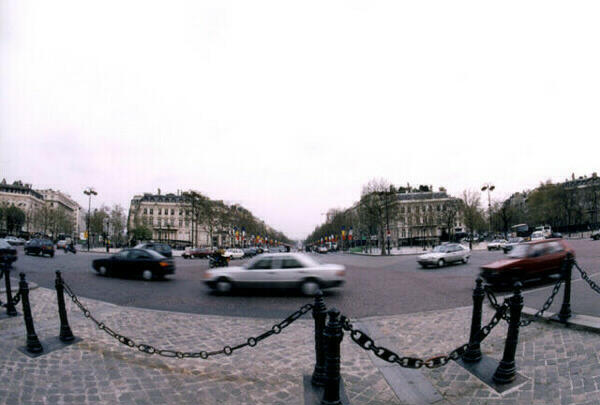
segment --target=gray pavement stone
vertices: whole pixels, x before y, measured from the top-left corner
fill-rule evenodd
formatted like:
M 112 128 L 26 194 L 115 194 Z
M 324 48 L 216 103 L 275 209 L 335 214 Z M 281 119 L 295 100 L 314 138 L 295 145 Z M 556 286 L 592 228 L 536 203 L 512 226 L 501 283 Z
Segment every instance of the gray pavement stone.
M 26 341 L 22 317 L 0 320 L 0 404 L 200 404 L 289 404 L 302 402 L 302 375 L 311 373 L 314 363 L 313 323 L 309 313 L 277 335 L 260 342 L 255 348 L 244 348 L 228 356 L 218 356 L 207 360 L 195 359 L 180 360 L 148 355 L 124 346 L 99 329 L 68 299 L 67 304 L 70 323 L 75 335 L 82 337 L 84 341 L 32 360 L 16 349 Z M 442 368 L 433 370 L 421 369 L 423 374 L 443 398 L 442 404 L 600 404 L 600 340 L 596 334 L 583 330 L 566 329 L 560 325 L 535 322 L 521 331 L 516 361 L 519 372 L 529 378 L 529 382 L 504 395 L 497 394 L 453 362 Z M 174 313 L 122 307 L 81 298 L 97 319 L 139 343 L 151 344 L 156 347 L 189 351 L 212 350 L 239 343 L 268 329 L 278 320 L 238 318 Z M 467 340 L 470 320 L 470 307 L 450 310 L 365 319 L 376 328 L 374 332 L 388 348 L 406 356 L 428 357 L 450 351 Z M 342 343 L 342 374 L 350 402 L 354 404 L 402 404 L 368 354 L 358 347 L 346 334 Z M 39 339 L 58 335 L 59 325 L 54 291 L 40 287 L 31 293 L 32 310 Z M 502 356 L 507 324 L 501 322 L 482 345 L 483 353 L 498 359 Z M 483 319 L 489 319 L 493 313 L 486 308 Z

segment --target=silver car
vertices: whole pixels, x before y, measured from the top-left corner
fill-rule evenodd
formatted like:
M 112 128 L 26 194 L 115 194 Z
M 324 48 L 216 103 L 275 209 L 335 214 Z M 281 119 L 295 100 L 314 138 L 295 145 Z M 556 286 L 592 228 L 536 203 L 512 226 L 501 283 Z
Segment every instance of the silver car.
M 417 262 L 424 268 L 430 266 L 444 267 L 446 264 L 457 263 L 467 263 L 470 257 L 470 250 L 466 247 L 459 244 L 446 244 L 437 246 L 430 252 L 417 257 Z
M 227 293 L 236 287 L 245 288 L 265 288 L 269 287 L 282 288 L 298 288 L 306 295 L 313 295 L 320 289 L 335 287 L 342 285 L 345 280 L 345 266 L 335 264 L 321 264 L 311 257 L 301 253 L 274 253 L 259 255 L 245 265 L 238 267 L 222 267 L 210 269 L 205 272 L 205 284 L 211 288 L 221 293 Z

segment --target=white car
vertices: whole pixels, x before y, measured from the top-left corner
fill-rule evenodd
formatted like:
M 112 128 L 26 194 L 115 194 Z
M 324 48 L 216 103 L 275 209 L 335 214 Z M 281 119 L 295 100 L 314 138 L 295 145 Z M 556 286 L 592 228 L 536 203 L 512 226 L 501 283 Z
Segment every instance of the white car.
M 531 234 L 531 241 L 541 240 L 545 239 L 545 237 L 543 231 L 536 231 Z
M 245 265 L 238 267 L 223 267 L 210 269 L 205 272 L 205 284 L 211 288 L 221 293 L 229 292 L 233 288 L 265 288 L 269 287 L 280 288 L 298 288 L 306 295 L 314 295 L 321 289 L 341 286 L 345 280 L 345 266 L 335 264 L 321 264 L 309 256 L 301 253 L 271 253 L 259 255 Z
M 317 252 L 320 253 L 327 253 L 328 251 L 327 247 L 325 246 L 320 246 L 317 248 Z
M 504 239 L 495 239 L 488 243 L 487 248 L 489 251 L 494 250 L 499 250 L 503 248 L 504 244 L 505 244 L 508 242 Z
M 432 251 L 417 257 L 417 262 L 424 268 L 428 266 L 433 266 L 442 267 L 447 264 L 456 263 L 467 263 L 470 257 L 470 252 L 469 248 L 458 244 L 447 244 L 436 246 Z
M 241 249 L 235 248 L 231 248 L 233 249 L 227 249 L 222 256 L 229 257 L 232 259 L 240 259 L 244 257 L 244 251 Z
M 3 239 L 12 246 L 20 245 L 24 245 L 25 242 L 24 239 L 13 236 L 7 236 L 7 237 Z

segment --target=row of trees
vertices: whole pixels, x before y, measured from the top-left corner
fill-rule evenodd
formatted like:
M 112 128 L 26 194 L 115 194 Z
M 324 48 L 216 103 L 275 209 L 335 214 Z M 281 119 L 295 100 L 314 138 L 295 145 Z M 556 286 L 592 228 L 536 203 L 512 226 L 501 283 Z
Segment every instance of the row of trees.
M 63 209 L 55 207 L 44 206 L 32 212 L 26 212 L 20 208 L 13 205 L 4 204 L 0 206 L 0 228 L 9 234 L 21 234 L 22 230 L 31 233 L 40 233 L 53 236 L 61 234 L 72 234 L 75 226 L 75 221 L 72 215 Z

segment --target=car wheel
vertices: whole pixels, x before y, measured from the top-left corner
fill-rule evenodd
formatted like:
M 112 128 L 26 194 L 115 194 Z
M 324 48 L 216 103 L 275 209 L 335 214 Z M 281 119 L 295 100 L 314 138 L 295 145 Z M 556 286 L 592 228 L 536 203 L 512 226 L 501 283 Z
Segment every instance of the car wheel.
M 445 263 L 444 259 L 439 259 L 437 263 L 437 267 L 442 267 L 446 264 Z
M 225 278 L 221 278 L 219 279 L 218 279 L 215 285 L 216 290 L 220 293 L 225 293 L 230 292 L 232 288 L 232 284 L 231 281 Z
M 99 274 L 103 276 L 108 276 L 109 274 L 108 269 L 104 266 L 100 266 L 98 270 Z
M 320 289 L 319 283 L 315 280 L 306 280 L 302 283 L 301 288 L 301 292 L 305 295 L 310 296 L 314 296 Z
M 144 270 L 143 272 L 142 270 L 142 278 L 147 281 L 152 280 L 153 276 L 153 275 L 152 271 L 148 270 Z
M 463 263 L 466 264 L 468 263 L 469 257 L 464 257 L 462 260 Z

